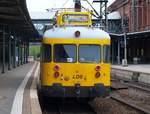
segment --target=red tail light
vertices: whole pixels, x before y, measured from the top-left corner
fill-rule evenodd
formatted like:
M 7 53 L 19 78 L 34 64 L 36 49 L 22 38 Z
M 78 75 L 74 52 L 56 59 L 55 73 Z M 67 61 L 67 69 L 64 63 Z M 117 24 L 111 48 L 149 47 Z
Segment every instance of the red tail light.
M 95 77 L 98 78 L 100 77 L 100 72 L 96 72 Z
M 96 66 L 95 70 L 98 71 L 100 71 L 101 67 L 100 66 Z
M 58 73 L 60 72 L 55 72 L 54 75 L 55 78 L 58 78 L 60 74 Z
M 59 71 L 60 67 L 59 65 L 55 65 L 54 68 L 55 71 Z

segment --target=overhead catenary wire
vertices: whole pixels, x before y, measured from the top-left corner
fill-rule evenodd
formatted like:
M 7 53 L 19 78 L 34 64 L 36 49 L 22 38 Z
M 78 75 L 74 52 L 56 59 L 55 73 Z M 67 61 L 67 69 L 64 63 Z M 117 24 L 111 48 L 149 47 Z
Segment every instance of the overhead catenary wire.
M 83 0 L 86 1 L 88 4 L 88 6 L 89 4 L 92 9 L 96 14 L 96 16 L 92 11 L 91 13 L 94 17 L 99 18 L 100 16 L 93 6 L 92 6 L 88 0 Z M 81 7 L 87 10 L 87 8 L 85 8 L 85 7 L 81 5 Z
M 100 17 L 97 17 L 92 11 L 91 13 L 94 17 L 98 18 Z M 81 5 L 82 8 L 85 9 L 87 9 L 85 7 Z
M 91 13 L 94 17 L 99 18 L 99 14 L 98 13 L 90 3 L 88 0 L 84 0 L 86 1 L 87 1 L 87 2 L 95 13 L 97 14 L 95 15 L 92 11 Z M 60 9 L 62 8 L 52 8 L 50 9 L 46 9 L 47 11 L 56 12 L 56 10 Z M 62 6 L 62 7 L 66 7 L 65 6 L 69 1 L 70 0 L 66 0 Z M 85 7 L 81 5 L 82 8 L 87 10 L 87 8 L 85 8 Z M 71 4 L 71 8 L 73 5 L 74 4 Z
M 85 0 L 90 6 L 96 14 L 99 18 L 100 16 L 99 14 L 95 9 L 90 3 L 88 0 Z

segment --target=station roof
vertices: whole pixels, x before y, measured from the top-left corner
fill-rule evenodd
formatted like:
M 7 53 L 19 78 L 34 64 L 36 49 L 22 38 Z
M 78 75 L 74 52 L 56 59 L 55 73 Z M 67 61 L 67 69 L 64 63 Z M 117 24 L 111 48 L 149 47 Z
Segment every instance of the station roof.
M 30 16 L 32 20 L 49 20 L 53 18 L 54 18 L 55 14 L 54 12 L 30 12 Z
M 26 0 L 0 0 L 0 24 L 3 25 L 7 25 L 12 27 L 18 30 L 16 31 L 21 33 L 23 33 L 21 32 L 28 33 L 29 36 L 30 34 L 30 37 L 36 37 L 38 36 L 38 32 L 37 31 L 33 25 L 28 12 L 26 4 Z
M 124 4 L 128 3 L 130 1 L 128 0 L 116 0 L 108 7 L 108 11 L 112 12 L 115 11 L 117 10 L 115 9 L 117 9 L 123 5 Z
M 148 31 L 141 31 L 137 32 L 127 33 L 127 37 L 130 39 L 135 38 L 149 38 L 150 36 L 150 30 L 146 30 Z M 110 33 L 111 38 L 121 38 L 125 35 L 123 34 L 118 34 Z

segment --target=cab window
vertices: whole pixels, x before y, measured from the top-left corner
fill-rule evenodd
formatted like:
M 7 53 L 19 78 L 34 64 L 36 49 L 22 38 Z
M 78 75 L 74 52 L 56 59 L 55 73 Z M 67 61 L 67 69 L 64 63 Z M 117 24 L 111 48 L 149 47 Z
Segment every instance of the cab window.
M 104 45 L 104 49 L 103 52 L 104 58 L 103 56 L 104 59 L 104 63 L 110 63 L 110 46 L 108 45 Z
M 67 63 L 72 63 L 76 62 L 76 45 L 64 44 L 55 44 L 54 47 L 54 62 Z
M 43 55 L 42 57 L 43 59 L 42 58 L 43 62 L 51 62 L 51 45 L 47 44 L 43 44 L 42 48 L 43 47 L 42 51 L 43 49 L 42 53 L 43 52 L 42 56 Z
M 89 44 L 91 45 L 80 45 L 79 48 L 79 62 L 82 63 L 99 63 L 101 60 L 101 54 L 100 56 L 101 50 L 101 46 L 99 45 L 93 45 Z

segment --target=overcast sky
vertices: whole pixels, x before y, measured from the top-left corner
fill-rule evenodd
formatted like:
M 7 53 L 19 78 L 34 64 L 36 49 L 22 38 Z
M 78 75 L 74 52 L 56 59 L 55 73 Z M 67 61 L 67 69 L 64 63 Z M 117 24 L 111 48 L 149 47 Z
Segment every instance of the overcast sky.
M 69 8 L 74 6 L 73 0 L 27 0 L 27 5 L 29 12 L 40 12 L 38 11 L 43 12 L 47 11 L 46 10 L 46 9 L 55 8 L 62 8 L 69 7 Z M 82 1 L 82 5 L 87 8 L 91 8 L 90 7 L 86 2 L 87 1 Z M 99 10 L 99 4 L 95 3 L 93 4 L 92 5 L 97 9 L 95 10 Z M 108 5 L 109 5 L 116 0 L 108 0 Z M 91 4 L 93 0 L 89 0 L 89 1 Z

